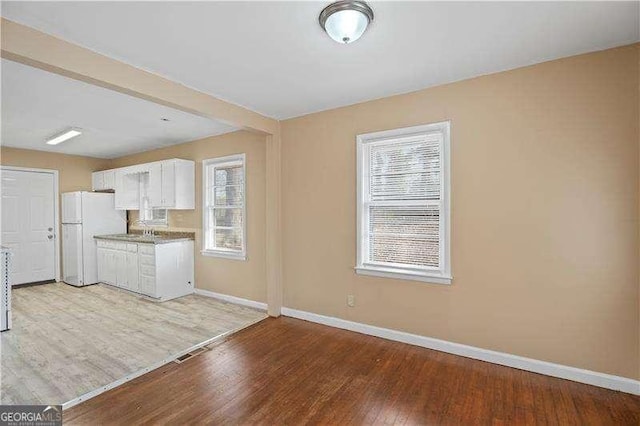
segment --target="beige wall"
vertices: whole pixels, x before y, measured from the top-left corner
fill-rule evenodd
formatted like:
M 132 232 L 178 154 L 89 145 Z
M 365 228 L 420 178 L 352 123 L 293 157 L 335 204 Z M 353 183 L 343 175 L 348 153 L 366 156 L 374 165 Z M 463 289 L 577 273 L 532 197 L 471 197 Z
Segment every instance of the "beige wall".
M 72 155 L 67 155 L 41 151 L 29 150 L 5 147 L 0 147 L 0 164 L 12 166 L 59 170 L 59 189 L 61 193 L 66 192 L 84 190 L 91 191 L 91 172 L 105 168 L 110 164 L 110 160 L 101 159 Z
M 169 211 L 169 228 L 196 231 L 195 281 L 198 288 L 263 302 L 266 302 L 266 275 L 265 224 L 266 210 L 265 161 L 266 151 L 265 136 L 245 131 L 232 133 L 128 156 L 113 160 L 109 167 L 119 167 L 171 158 L 180 158 L 196 161 L 196 210 Z M 202 160 L 229 155 L 246 152 L 247 230 L 247 261 L 241 261 L 204 256 L 200 255 L 202 222 Z M 137 212 L 130 212 L 129 219 L 133 225 L 137 217 Z
M 91 190 L 91 172 L 105 168 L 109 164 L 109 160 L 106 160 L 80 156 L 60 154 L 41 151 L 29 150 L 5 147 L 0 147 L 0 164 L 8 166 L 48 169 L 58 170 L 59 174 L 59 193 L 82 190 Z M 61 228 L 57 234 L 61 236 Z M 58 238 L 59 244 L 62 239 Z
M 283 223 L 285 306 L 627 377 L 640 378 L 638 348 L 640 333 L 639 209 L 639 70 L 638 46 L 634 46 L 574 57 L 294 119 L 282 122 Z M 355 275 L 355 134 L 452 119 L 452 253 L 454 284 L 445 286 Z M 196 230 L 200 246 L 200 160 L 246 151 L 248 164 L 248 262 L 196 256 L 196 287 L 256 300 L 265 301 L 265 137 L 243 131 L 109 161 L 2 148 L 2 164 L 60 169 L 61 191 L 91 188 L 89 171 L 173 157 L 196 159 L 197 211 L 171 212 L 170 226 Z M 346 308 L 346 295 L 356 296 L 356 308 Z
M 638 379 L 639 308 L 638 229 L 639 136 L 638 45 L 573 57 L 284 121 L 282 128 L 284 306 L 519 355 Z M 452 256 L 453 284 L 449 286 L 356 275 L 356 177 L 355 138 L 357 134 L 441 121 L 452 120 Z M 356 306 L 348 309 L 345 298 L 355 294 Z

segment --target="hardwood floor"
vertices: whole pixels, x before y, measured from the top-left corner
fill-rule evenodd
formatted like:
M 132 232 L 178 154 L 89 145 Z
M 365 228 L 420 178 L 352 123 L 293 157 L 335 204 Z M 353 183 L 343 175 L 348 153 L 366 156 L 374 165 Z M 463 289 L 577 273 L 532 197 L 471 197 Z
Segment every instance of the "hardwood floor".
M 166 365 L 133 381 L 63 412 L 65 424 L 244 424 L 290 425 L 307 424 L 390 424 L 469 425 L 482 424 L 505 425 L 538 424 L 589 425 L 638 425 L 640 421 L 640 397 L 540 375 L 289 318 L 282 317 L 277 319 L 270 318 L 230 336 L 206 352 L 181 364 Z
M 62 404 L 149 367 L 158 365 L 193 347 L 219 335 L 245 327 L 267 317 L 263 312 L 201 296 L 191 295 L 161 303 L 149 301 L 141 297 L 102 285 L 77 288 L 61 283 L 17 288 L 12 291 L 13 329 L 0 333 L 0 403 L 5 404 Z

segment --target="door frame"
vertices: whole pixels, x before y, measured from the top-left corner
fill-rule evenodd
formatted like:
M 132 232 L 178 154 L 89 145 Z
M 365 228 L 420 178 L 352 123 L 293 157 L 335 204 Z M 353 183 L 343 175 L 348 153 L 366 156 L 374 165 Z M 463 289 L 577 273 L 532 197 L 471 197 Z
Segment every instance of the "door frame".
M 54 169 L 48 169 L 0 165 L 0 170 L 30 172 L 52 174 L 54 179 L 54 230 L 55 228 L 54 237 L 54 257 L 55 279 L 56 283 L 61 281 L 61 268 L 60 245 L 59 235 L 61 231 L 59 219 L 59 200 L 60 196 L 59 189 L 59 171 Z

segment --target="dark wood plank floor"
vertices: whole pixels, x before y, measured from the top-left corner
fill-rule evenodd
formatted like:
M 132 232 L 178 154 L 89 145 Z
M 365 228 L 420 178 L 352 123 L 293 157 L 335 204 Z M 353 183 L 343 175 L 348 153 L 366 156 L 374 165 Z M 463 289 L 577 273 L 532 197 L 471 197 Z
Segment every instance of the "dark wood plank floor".
M 271 318 L 240 332 L 201 355 L 180 364 L 170 364 L 64 412 L 65 424 L 193 424 L 197 423 L 290 425 L 307 424 L 428 424 L 474 425 L 479 424 L 508 425 L 535 424 L 590 425 L 638 425 L 640 421 L 640 397 L 540 375 L 288 318 Z

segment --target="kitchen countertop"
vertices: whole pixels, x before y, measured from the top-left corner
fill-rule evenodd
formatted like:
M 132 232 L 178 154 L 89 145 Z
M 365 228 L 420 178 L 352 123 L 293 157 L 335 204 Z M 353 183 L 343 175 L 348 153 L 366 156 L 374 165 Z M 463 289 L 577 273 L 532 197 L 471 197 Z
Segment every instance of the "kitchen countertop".
M 156 244 L 163 244 L 184 241 L 193 241 L 194 239 L 193 235 L 185 235 L 185 233 L 181 233 L 177 235 L 165 234 L 149 236 L 137 233 L 132 233 L 128 234 L 97 235 L 92 238 L 96 239 L 126 242 Z

